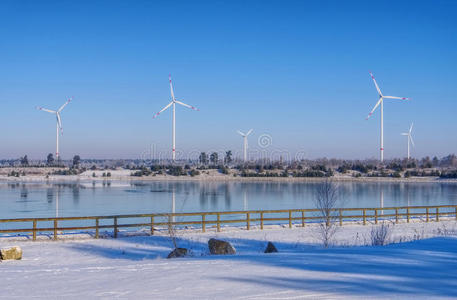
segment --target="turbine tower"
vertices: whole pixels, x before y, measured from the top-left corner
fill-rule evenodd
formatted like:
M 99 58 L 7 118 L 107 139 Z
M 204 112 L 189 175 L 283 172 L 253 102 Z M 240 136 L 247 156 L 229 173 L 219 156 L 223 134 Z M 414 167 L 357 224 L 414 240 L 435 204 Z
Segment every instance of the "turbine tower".
M 167 105 L 160 111 L 153 116 L 153 118 L 155 118 L 159 116 L 162 112 L 166 110 L 171 106 L 172 106 L 172 160 L 175 161 L 176 156 L 175 149 L 176 151 L 175 144 L 176 140 L 175 135 L 175 108 L 176 104 L 180 104 L 181 105 L 197 111 L 200 109 L 198 109 L 175 99 L 172 82 L 171 77 L 171 75 L 169 75 L 169 79 L 170 89 L 172 101 Z
M 63 131 L 61 117 L 60 113 L 61 113 L 64 108 L 72 99 L 73 98 L 70 98 L 56 111 L 40 107 L 36 107 L 38 108 L 36 109 L 54 114 L 55 114 L 56 118 L 56 160 L 58 161 L 60 156 L 59 149 L 59 130 L 61 135 L 63 135 Z
M 376 88 L 379 95 L 379 99 L 378 101 L 372 110 L 368 115 L 366 119 L 367 120 L 369 119 L 379 105 L 381 106 L 380 110 L 380 161 L 383 162 L 384 158 L 384 139 L 383 134 L 384 136 L 383 129 L 383 102 L 384 98 L 391 99 L 410 100 L 409 98 L 401 97 L 389 96 L 385 96 L 382 94 L 380 89 L 372 73 L 370 71 L 370 74 L 372 78 Z
M 407 136 L 407 158 L 409 161 L 410 157 L 410 144 L 411 142 L 412 146 L 415 146 L 412 136 L 413 123 L 412 123 L 408 132 L 406 133 L 401 133 L 401 135 Z
M 247 160 L 247 154 L 248 142 L 247 137 L 252 133 L 253 129 L 251 129 L 245 134 L 238 130 L 237 132 L 243 137 L 243 141 L 244 141 L 243 145 L 244 157 L 244 162 L 248 161 Z

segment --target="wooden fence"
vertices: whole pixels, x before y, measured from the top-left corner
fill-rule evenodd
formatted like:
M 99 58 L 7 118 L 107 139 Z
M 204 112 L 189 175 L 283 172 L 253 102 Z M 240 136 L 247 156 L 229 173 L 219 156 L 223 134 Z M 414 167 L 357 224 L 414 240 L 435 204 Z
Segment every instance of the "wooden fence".
M 92 232 L 97 239 L 101 229 L 112 229 L 113 237 L 117 238 L 120 228 L 148 228 L 149 233 L 153 235 L 155 230 L 161 227 L 175 226 L 179 227 L 188 226 L 195 226 L 205 232 L 208 225 L 212 225 L 216 231 L 221 232 L 221 225 L 228 224 L 242 224 L 248 230 L 254 225 L 258 225 L 263 230 L 265 224 L 278 224 L 285 223 L 290 228 L 298 224 L 305 227 L 307 223 L 320 222 L 324 219 L 322 213 L 317 209 L 290 209 L 286 210 L 264 210 L 242 211 L 214 212 L 143 214 L 104 216 L 70 217 L 38 218 L 0 219 L 0 233 L 22 233 L 31 234 L 35 241 L 38 233 L 50 233 L 56 241 L 60 232 L 69 231 Z M 381 220 L 391 220 L 397 223 L 401 220 L 408 222 L 413 218 L 426 222 L 433 221 L 438 222 L 442 216 L 457 218 L 457 205 L 442 205 L 440 206 L 413 206 L 374 208 L 343 208 L 333 209 L 331 213 L 331 220 L 342 226 L 345 221 L 361 221 L 365 226 L 368 222 L 376 224 Z M 78 226 L 74 224 L 67 226 L 61 226 L 69 222 L 87 223 L 83 226 Z M 136 219 L 134 223 L 124 222 L 131 219 Z M 4 228 L 9 226 L 14 228 Z

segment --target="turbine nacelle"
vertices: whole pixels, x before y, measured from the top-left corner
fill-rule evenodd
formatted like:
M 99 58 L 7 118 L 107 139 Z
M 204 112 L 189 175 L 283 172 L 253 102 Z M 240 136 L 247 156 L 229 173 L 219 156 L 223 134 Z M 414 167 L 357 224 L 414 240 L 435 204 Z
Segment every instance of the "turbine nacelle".
M 253 129 L 250 129 L 246 134 L 242 132 L 239 130 L 237 131 L 241 136 L 246 137 L 250 135 L 252 133 Z

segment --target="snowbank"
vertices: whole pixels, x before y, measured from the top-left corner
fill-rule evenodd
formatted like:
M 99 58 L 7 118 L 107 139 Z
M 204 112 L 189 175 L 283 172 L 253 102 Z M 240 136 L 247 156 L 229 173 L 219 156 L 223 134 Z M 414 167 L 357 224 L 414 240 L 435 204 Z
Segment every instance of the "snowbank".
M 189 258 L 165 260 L 172 247 L 171 241 L 166 235 L 126 237 L 118 239 L 99 239 L 81 238 L 74 240 L 65 239 L 57 242 L 45 241 L 35 242 L 14 240 L 10 238 L 0 238 L 0 247 L 19 245 L 23 250 L 23 261 L 5 261 L 0 264 L 3 282 L 0 297 L 11 298 L 25 298 L 33 295 L 43 298 L 77 298 L 84 297 L 169 299 L 284 299 L 311 298 L 340 299 L 445 298 L 457 298 L 457 225 L 456 220 L 436 223 L 417 223 L 394 225 L 391 240 L 396 243 L 381 247 L 363 246 L 370 243 L 370 226 L 353 225 L 342 227 L 337 234 L 334 247 L 323 249 L 319 244 L 318 226 L 309 226 L 302 228 L 279 228 L 260 231 L 235 228 L 219 233 L 180 233 L 178 246 L 189 248 L 192 254 Z M 207 240 L 212 237 L 228 240 L 235 246 L 238 255 L 226 256 L 208 256 Z M 274 242 L 280 253 L 263 254 L 267 241 Z

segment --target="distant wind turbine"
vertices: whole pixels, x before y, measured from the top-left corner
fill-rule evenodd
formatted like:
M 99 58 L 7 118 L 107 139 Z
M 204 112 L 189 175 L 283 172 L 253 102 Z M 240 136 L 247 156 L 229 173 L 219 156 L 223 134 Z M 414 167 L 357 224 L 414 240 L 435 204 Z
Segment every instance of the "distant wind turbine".
M 171 77 L 171 75 L 169 75 L 169 79 L 170 89 L 172 101 L 167 105 L 160 111 L 153 116 L 153 118 L 155 118 L 159 116 L 162 112 L 166 110 L 171 106 L 172 106 L 172 160 L 175 161 L 176 156 L 175 149 L 176 151 L 175 145 L 176 147 L 175 128 L 175 105 L 178 104 L 189 108 L 198 111 L 199 109 L 179 101 L 175 99 L 172 82 Z
M 406 133 L 401 133 L 401 135 L 407 136 L 407 155 L 408 161 L 410 158 L 410 142 L 414 148 L 415 145 L 412 136 L 413 123 L 412 123 L 408 132 Z
M 238 130 L 237 132 L 243 137 L 243 141 L 244 141 L 243 145 L 244 155 L 244 160 L 246 163 L 247 159 L 247 154 L 248 142 L 247 137 L 252 133 L 253 129 L 251 129 L 245 134 Z
M 63 135 L 63 131 L 61 117 L 60 113 L 61 113 L 64 108 L 72 99 L 73 98 L 70 98 L 56 111 L 40 107 L 37 107 L 38 110 L 40 110 L 54 114 L 55 114 L 57 123 L 56 126 L 56 160 L 59 160 L 60 155 L 59 150 L 59 130 L 61 135 Z
M 392 99 L 409 100 L 409 98 L 401 97 L 389 96 L 385 96 L 382 94 L 380 89 L 376 82 L 376 81 L 372 73 L 370 71 L 370 74 L 372 78 L 376 88 L 379 95 L 379 99 L 378 101 L 372 110 L 368 115 L 366 119 L 367 121 L 379 105 L 381 105 L 381 109 L 380 126 L 380 158 L 381 162 L 383 162 L 384 156 L 384 152 L 383 139 L 384 141 L 383 134 L 383 102 L 384 98 Z

